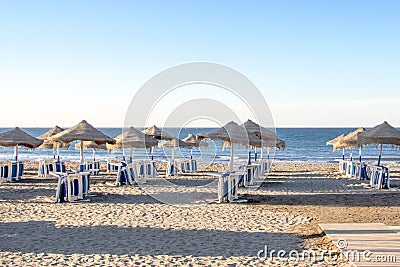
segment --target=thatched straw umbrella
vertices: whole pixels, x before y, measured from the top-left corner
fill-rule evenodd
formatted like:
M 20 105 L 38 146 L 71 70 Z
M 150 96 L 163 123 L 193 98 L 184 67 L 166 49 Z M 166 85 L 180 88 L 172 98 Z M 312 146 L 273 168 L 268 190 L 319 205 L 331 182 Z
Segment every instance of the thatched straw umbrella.
M 383 144 L 388 144 L 396 146 L 400 146 L 400 131 L 389 125 L 386 121 L 381 124 L 374 127 L 369 130 L 362 132 L 358 134 L 358 144 L 359 146 L 375 144 L 380 144 L 380 151 L 378 161 L 378 167 L 380 164 L 382 153 L 382 148 Z
M 251 143 L 257 142 L 257 138 L 253 136 L 248 134 L 245 128 L 232 121 L 217 130 L 218 131 L 202 134 L 198 134 L 196 138 L 200 140 L 205 139 L 220 140 L 226 143 L 229 143 L 230 147 L 230 156 L 229 171 L 233 172 L 233 162 L 234 148 L 234 144 L 239 144 L 247 146 L 251 145 Z
M 361 127 L 356 130 L 346 135 L 342 138 L 338 139 L 333 145 L 333 147 L 334 151 L 338 149 L 350 148 L 350 160 L 353 160 L 352 150 L 354 146 L 355 147 L 358 146 L 358 133 L 364 132 L 365 130 L 365 128 Z M 359 146 L 360 150 L 359 151 L 359 159 L 361 162 L 361 146 Z
M 192 147 L 192 145 L 177 138 L 172 138 L 174 139 L 166 140 L 158 144 L 159 148 L 166 147 L 172 148 L 172 163 L 174 160 L 174 152 L 176 148 L 184 148 L 191 149 Z
M 171 140 L 175 138 L 175 137 L 169 134 L 157 127 L 157 126 L 154 125 L 144 130 L 143 132 L 148 135 L 158 140 Z M 151 155 L 153 161 L 154 156 L 153 155 L 154 151 L 152 146 L 151 151 Z
M 96 151 L 97 150 L 101 149 L 102 150 L 107 150 L 106 144 L 98 144 L 93 141 L 84 141 L 83 143 L 83 147 L 86 149 L 92 149 L 93 151 L 93 161 L 96 161 L 95 157 Z M 80 150 L 81 148 L 82 143 L 76 143 L 75 145 L 75 149 Z
M 20 129 L 20 128 L 17 127 L 13 129 L 0 134 L 0 145 L 3 146 L 7 147 L 14 146 L 15 148 L 15 160 L 18 160 L 18 146 L 22 146 L 30 148 L 35 148 L 39 146 L 43 143 L 43 140 L 41 140 L 32 136 Z
M 343 139 L 346 135 L 344 134 L 342 134 L 333 139 L 326 142 L 327 147 L 328 145 L 332 145 L 333 147 L 333 151 L 337 150 L 335 149 L 335 145 L 341 141 L 341 139 Z M 342 148 L 342 158 L 344 161 L 345 157 L 344 148 Z
M 204 142 L 202 142 L 196 138 L 193 134 L 187 134 L 189 135 L 182 140 L 183 141 L 190 144 L 193 147 L 208 146 L 208 144 Z M 192 150 L 193 150 L 191 147 L 190 151 L 191 155 L 191 159 L 193 159 Z
M 341 141 L 339 140 L 343 138 L 347 135 L 343 134 L 342 134 L 326 142 L 327 147 L 328 145 L 332 145 L 333 146 L 336 142 Z
M 60 142 L 69 143 L 78 140 L 82 142 L 85 141 L 93 141 L 98 144 L 104 144 L 106 143 L 115 144 L 115 140 L 109 137 L 100 131 L 95 128 L 84 120 L 83 119 L 80 123 L 51 137 L 50 140 Z M 81 163 L 85 162 L 84 161 L 84 155 L 83 153 L 84 147 L 82 144 L 80 148 Z
M 161 140 L 171 140 L 175 138 L 175 137 L 169 134 L 157 127 L 157 126 L 154 125 L 150 127 L 143 131 L 146 134 L 156 139 Z
M 285 142 L 277 138 L 276 134 L 268 129 L 264 127 L 263 127 L 249 119 L 244 123 L 240 126 L 246 127 L 245 128 L 249 135 L 253 135 L 259 139 L 259 141 L 250 145 L 261 148 L 261 153 L 262 153 L 263 153 L 263 148 L 267 146 L 268 156 L 269 159 L 269 152 L 270 148 L 284 149 L 286 144 L 285 143 Z M 251 158 L 250 149 L 249 151 L 249 164 Z M 257 153 L 255 150 L 255 161 L 257 158 Z M 263 155 L 261 154 L 261 155 L 261 159 Z
M 65 130 L 57 125 L 51 129 L 38 137 L 40 139 L 45 141 L 37 148 L 42 149 L 53 149 L 53 155 L 55 159 L 57 155 L 58 160 L 59 158 L 59 148 L 69 148 L 70 144 L 69 143 L 65 143 L 55 142 L 50 141 L 50 139 L 52 136 L 61 132 Z
M 107 145 L 107 149 L 111 151 L 112 150 L 124 148 L 130 148 L 130 155 L 132 158 L 132 148 L 151 148 L 157 145 L 158 144 L 158 140 L 138 130 L 133 127 L 130 127 L 122 133 L 114 138 L 117 142 L 113 145 Z

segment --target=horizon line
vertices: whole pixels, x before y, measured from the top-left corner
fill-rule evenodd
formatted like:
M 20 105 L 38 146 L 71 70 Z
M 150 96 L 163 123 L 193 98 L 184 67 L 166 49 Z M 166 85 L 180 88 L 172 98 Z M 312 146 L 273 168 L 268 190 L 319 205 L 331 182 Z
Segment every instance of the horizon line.
M 338 126 L 311 126 L 295 125 L 291 126 L 285 125 L 279 125 L 281 126 L 267 127 L 265 128 L 327 128 L 325 129 L 334 128 L 332 129 L 339 128 L 357 128 L 362 127 L 367 128 L 371 128 L 375 126 Z M 14 129 L 12 128 L 18 127 L 23 129 L 24 128 L 53 128 L 55 125 L 51 126 L 0 126 L 0 129 L 9 128 Z M 220 128 L 219 127 L 212 126 L 202 126 L 192 127 L 171 126 L 166 127 L 158 126 L 161 128 L 184 128 L 188 129 L 205 128 Z M 120 126 L 93 126 L 96 128 L 106 128 L 111 129 L 119 128 L 123 129 L 128 127 Z M 153 125 L 149 126 L 133 126 L 136 128 L 147 128 L 152 126 Z M 59 125 L 61 124 L 56 125 L 64 128 L 68 128 L 73 126 L 69 126 L 65 127 Z M 400 127 L 394 126 L 392 127 L 396 128 L 400 128 Z

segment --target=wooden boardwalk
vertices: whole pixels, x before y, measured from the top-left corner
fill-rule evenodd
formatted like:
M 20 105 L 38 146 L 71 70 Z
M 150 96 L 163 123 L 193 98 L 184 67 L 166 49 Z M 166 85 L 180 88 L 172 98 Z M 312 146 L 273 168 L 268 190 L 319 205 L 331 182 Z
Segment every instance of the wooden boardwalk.
M 400 266 L 400 226 L 387 226 L 381 223 L 348 223 L 344 224 L 320 224 L 321 228 L 326 234 L 342 251 L 349 261 L 358 267 L 367 266 Z

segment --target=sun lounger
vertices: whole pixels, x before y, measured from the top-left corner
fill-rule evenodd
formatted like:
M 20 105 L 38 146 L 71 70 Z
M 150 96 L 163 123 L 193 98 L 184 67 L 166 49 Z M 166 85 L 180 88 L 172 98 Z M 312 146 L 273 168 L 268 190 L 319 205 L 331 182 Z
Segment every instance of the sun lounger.
M 189 160 L 190 164 L 190 172 L 193 173 L 197 172 L 197 161 L 195 159 L 191 159 Z
M 125 185 L 129 185 L 130 184 L 127 169 L 127 164 L 123 162 L 118 166 L 118 169 L 116 183 L 117 186 Z
M 137 171 L 138 177 L 144 178 L 145 176 L 145 174 L 144 161 L 140 160 L 136 161 L 135 161 L 137 165 Z
M 18 162 L 18 169 L 17 174 L 18 172 L 17 179 L 19 180 L 21 179 L 23 174 L 24 168 L 23 162 L 19 161 Z
M 270 159 L 263 159 L 259 161 L 261 165 L 261 175 L 265 175 L 265 173 L 271 173 L 272 171 L 272 160 Z
M 254 183 L 255 176 L 258 175 L 258 171 L 257 168 L 259 167 L 253 164 L 248 164 L 244 167 L 245 169 L 243 183 L 240 185 L 244 185 L 242 186 L 247 187 L 253 185 Z M 259 177 L 260 176 L 256 177 L 259 178 Z
M 179 161 L 179 169 L 180 169 L 182 173 L 193 173 L 197 172 L 197 161 L 193 159 L 191 159 L 187 160 Z
M 56 202 L 67 202 L 65 201 L 71 202 L 84 199 L 88 195 L 90 187 L 90 172 L 81 172 L 74 174 L 67 175 L 69 174 L 52 174 L 58 177 L 58 183 L 56 193 Z
M 90 172 L 80 172 L 82 173 L 72 174 L 67 176 L 68 190 L 68 201 L 70 202 L 84 199 L 87 195 L 89 191 L 90 176 Z
M 361 180 L 365 180 L 370 178 L 369 177 L 367 171 L 367 164 L 363 162 L 361 162 L 360 171 L 359 179 Z
M 61 161 L 56 161 L 58 160 L 54 161 L 53 162 L 53 172 L 58 173 L 66 173 L 66 170 L 65 163 Z
M 137 184 L 138 179 L 137 168 L 137 164 L 135 162 L 128 164 L 126 167 L 127 174 L 128 178 L 128 182 L 132 185 Z
M 390 174 L 389 167 L 381 166 L 373 166 L 372 168 L 373 170 L 372 175 L 370 181 L 370 186 L 375 188 L 378 189 L 389 189 L 390 187 L 390 180 L 389 182 Z
M 190 166 L 188 161 L 186 160 L 176 160 L 175 162 L 175 166 L 177 166 L 180 172 L 183 173 L 189 173 L 190 171 Z
M 261 167 L 262 167 L 260 163 L 256 161 L 252 165 L 254 166 L 253 175 L 253 182 L 260 179 L 261 175 L 262 177 L 261 171 Z
M 360 162 L 358 161 L 353 163 L 354 172 L 355 173 L 351 176 L 357 179 L 362 180 L 369 179 L 368 175 L 367 177 L 367 172 L 366 170 L 367 164 L 363 163 L 365 162 Z
M 93 175 L 99 175 L 100 171 L 100 162 L 96 161 L 91 161 L 93 162 L 86 162 L 86 170 L 90 171 Z
M 69 201 L 68 196 L 68 188 L 67 175 L 62 175 L 52 174 L 57 177 L 58 177 L 58 182 L 56 192 L 56 202 L 62 203 L 60 202 L 65 202 Z
M 166 174 L 167 177 L 173 176 L 177 176 L 178 174 L 178 168 L 176 167 L 176 163 L 174 162 L 168 161 L 167 165 Z
M 4 182 L 5 181 L 8 179 L 9 173 L 9 166 L 7 162 L 6 164 L 2 164 L 0 167 L 0 176 Z
M 107 160 L 107 172 L 114 172 L 118 171 L 118 167 L 120 163 L 120 161 L 116 162 L 117 161 Z
M 348 162 L 347 160 L 341 160 L 343 159 L 339 160 L 339 172 L 342 173 L 346 173 Z
M 349 178 L 354 177 L 356 173 L 356 166 L 354 161 L 347 161 L 346 166 L 347 166 L 345 172 L 346 177 Z
M 51 172 L 53 172 L 53 164 L 52 162 L 48 162 L 45 160 L 40 160 L 39 163 L 38 172 L 38 176 L 41 177 L 47 178 L 47 175 Z
M 157 173 L 156 164 L 156 162 L 154 161 L 148 161 L 143 163 L 144 165 L 144 177 L 147 178 L 155 178 Z
M 1 178 L 5 181 L 13 182 L 21 180 L 24 169 L 24 167 L 23 162 L 19 161 L 11 161 L 1 165 L 1 169 L 0 172 Z
M 238 179 L 240 175 L 244 174 L 240 172 L 233 172 L 231 173 L 227 172 L 218 175 L 218 201 L 219 203 L 226 202 L 231 202 L 237 199 L 238 197 Z
M 218 202 L 220 203 L 224 202 L 228 202 L 228 182 L 229 172 L 221 174 L 218 178 Z

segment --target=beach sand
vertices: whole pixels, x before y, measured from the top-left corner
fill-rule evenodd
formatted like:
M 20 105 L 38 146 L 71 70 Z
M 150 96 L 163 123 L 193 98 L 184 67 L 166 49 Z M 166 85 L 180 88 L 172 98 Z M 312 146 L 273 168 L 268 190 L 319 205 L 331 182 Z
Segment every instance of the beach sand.
M 270 174 L 258 189 L 241 189 L 240 193 L 249 203 L 219 204 L 214 203 L 201 205 L 195 203 L 206 203 L 217 197 L 216 185 L 211 183 L 214 179 L 202 174 L 171 179 L 167 183 L 161 179 L 154 179 L 142 186 L 115 187 L 111 184 L 115 181 L 115 174 L 103 174 L 92 179 L 90 201 L 54 204 L 56 180 L 51 178 L 45 179 L 36 177 L 36 163 L 28 163 L 25 178 L 19 183 L 4 183 L 0 185 L 0 241 L 0 266 L 7 266 L 244 266 L 351 266 L 345 259 L 328 257 L 296 261 L 288 258 L 288 254 L 281 259 L 275 257 L 259 260 L 256 254 L 267 246 L 269 250 L 301 251 L 311 249 L 318 251 L 337 248 L 321 231 L 317 223 L 366 222 L 380 222 L 390 225 L 400 225 L 400 181 L 398 168 L 392 170 L 392 189 L 379 191 L 367 188 L 362 181 L 341 178 L 337 173 L 337 164 L 274 164 L 274 172 Z M 186 200 L 194 200 L 192 204 L 168 205 L 157 200 L 168 194 Z M 208 166 L 207 172 L 227 168 L 223 164 Z M 195 191 L 195 198 L 187 199 Z M 74 168 L 76 164 L 69 164 L 68 168 Z M 149 191 L 155 198 L 148 196 Z

